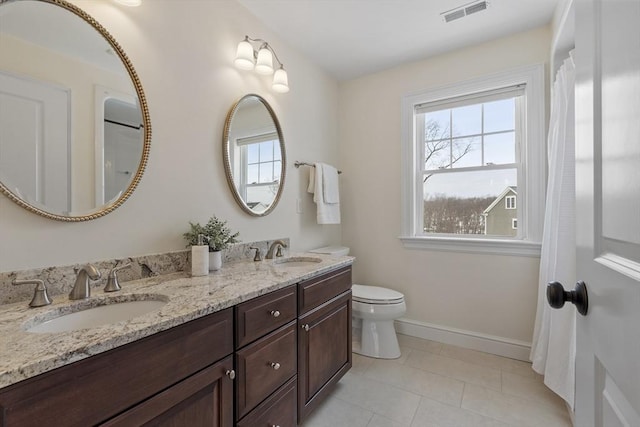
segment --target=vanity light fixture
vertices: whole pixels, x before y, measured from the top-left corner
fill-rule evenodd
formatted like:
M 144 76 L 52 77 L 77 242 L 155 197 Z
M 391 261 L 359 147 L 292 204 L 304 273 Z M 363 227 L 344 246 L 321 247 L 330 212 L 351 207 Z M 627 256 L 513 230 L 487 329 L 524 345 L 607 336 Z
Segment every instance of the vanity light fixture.
M 141 5 L 142 1 L 143 0 L 114 0 L 115 2 L 126 6 L 133 7 L 137 7 Z
M 274 74 L 272 88 L 275 92 L 284 93 L 289 92 L 288 77 L 281 62 L 272 47 L 264 39 L 253 39 L 246 35 L 245 38 L 238 44 L 234 63 L 237 68 L 245 70 L 250 70 L 255 69 L 256 72 L 263 75 L 269 75 Z M 274 73 L 273 58 L 279 63 L 279 68 Z M 258 51 L 255 50 L 252 43 L 259 44 Z

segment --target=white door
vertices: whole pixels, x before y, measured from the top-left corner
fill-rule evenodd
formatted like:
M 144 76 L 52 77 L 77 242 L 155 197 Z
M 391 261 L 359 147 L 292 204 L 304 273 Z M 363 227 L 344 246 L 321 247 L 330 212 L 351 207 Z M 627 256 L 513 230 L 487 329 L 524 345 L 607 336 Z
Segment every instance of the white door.
M 589 304 L 587 316 L 577 316 L 576 397 L 576 427 L 601 426 L 640 426 L 640 0 L 576 0 L 576 182 L 577 264 L 578 278 L 587 284 Z
M 47 211 L 58 213 L 69 211 L 71 202 L 70 197 L 69 149 L 70 145 L 69 91 L 45 83 L 0 72 L 0 178 L 9 190 L 27 202 L 38 207 L 45 206 Z

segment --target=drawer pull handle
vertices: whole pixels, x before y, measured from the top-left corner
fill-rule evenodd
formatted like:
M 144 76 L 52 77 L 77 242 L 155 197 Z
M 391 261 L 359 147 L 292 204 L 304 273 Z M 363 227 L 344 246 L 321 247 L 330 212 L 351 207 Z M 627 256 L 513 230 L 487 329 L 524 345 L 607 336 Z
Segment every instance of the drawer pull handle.
M 270 312 L 271 316 L 273 316 L 275 318 L 279 317 L 281 313 L 277 310 L 274 310 Z
M 301 328 L 308 332 L 310 329 L 310 328 L 309 324 L 304 324 L 300 326 L 302 327 Z
M 270 366 L 275 370 L 278 370 L 279 369 L 281 365 L 280 364 L 276 362 L 272 362 L 271 364 L 270 362 Z
M 234 370 L 227 370 L 225 374 L 227 376 L 232 380 L 234 380 L 236 376 L 236 374 Z
M 281 427 L 278 425 L 271 425 L 271 427 Z

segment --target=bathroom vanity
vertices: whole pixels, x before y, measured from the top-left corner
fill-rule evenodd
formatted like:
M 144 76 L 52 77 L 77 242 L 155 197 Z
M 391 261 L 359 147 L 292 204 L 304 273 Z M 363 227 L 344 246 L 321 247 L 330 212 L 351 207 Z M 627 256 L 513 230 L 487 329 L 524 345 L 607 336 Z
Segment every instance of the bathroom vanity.
M 153 293 L 168 296 L 169 302 L 159 311 L 122 324 L 59 334 L 35 334 L 19 331 L 9 334 L 9 347 L 25 349 L 22 359 L 14 354 L 10 369 L 0 373 L 0 380 L 11 383 L 0 390 L 0 426 L 79 425 L 127 426 L 148 424 L 167 426 L 252 426 L 263 425 L 296 426 L 316 407 L 351 366 L 351 257 L 333 259 L 324 256 L 318 266 L 286 268 L 271 262 L 236 263 L 205 278 L 171 277 L 167 281 L 157 278 L 128 286 L 133 296 Z M 94 350 L 92 346 L 105 347 L 101 339 L 114 343 L 113 347 L 104 351 Z M 22 318 L 14 312 L 8 317 L 19 319 L 34 315 L 27 311 Z M 159 331 L 159 318 L 171 327 Z M 7 328 L 5 318 L 0 312 L 0 324 Z M 42 347 L 36 347 L 37 337 L 42 341 Z M 131 341 L 121 346 L 119 339 Z M 51 361 L 57 353 L 60 362 Z M 155 321 L 153 328 L 144 327 Z M 53 363 L 54 369 L 45 368 Z

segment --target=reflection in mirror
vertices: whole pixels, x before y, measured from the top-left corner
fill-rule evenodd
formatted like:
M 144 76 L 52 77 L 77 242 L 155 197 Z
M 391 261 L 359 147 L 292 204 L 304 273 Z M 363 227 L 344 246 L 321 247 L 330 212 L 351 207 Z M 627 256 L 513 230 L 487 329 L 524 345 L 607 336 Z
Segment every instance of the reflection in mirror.
M 278 120 L 270 105 L 259 95 L 247 95 L 237 102 L 232 108 L 227 117 L 223 139 L 224 162 L 228 182 L 235 198 L 243 210 L 254 216 L 265 216 L 274 209 L 281 195 L 284 185 L 286 159 L 284 142 Z
M 0 190 L 12 200 L 31 211 L 53 219 L 68 221 L 82 221 L 102 216 L 121 205 L 132 193 L 141 177 L 148 157 L 150 137 L 150 122 L 143 91 L 134 69 L 123 50 L 106 30 L 80 9 L 62 0 L 28 0 L 12 1 L 0 0 Z

